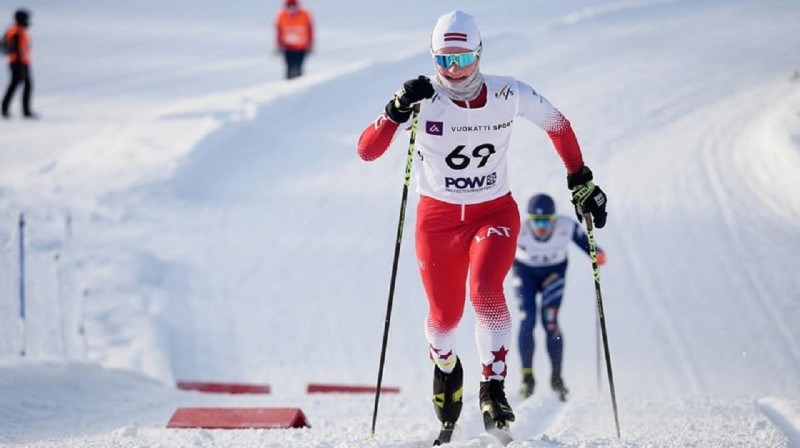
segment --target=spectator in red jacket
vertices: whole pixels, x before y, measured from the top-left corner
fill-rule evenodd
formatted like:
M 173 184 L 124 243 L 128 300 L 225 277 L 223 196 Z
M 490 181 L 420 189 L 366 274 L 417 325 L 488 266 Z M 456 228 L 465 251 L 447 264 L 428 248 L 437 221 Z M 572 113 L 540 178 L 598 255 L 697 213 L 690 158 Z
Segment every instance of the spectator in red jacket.
M 291 79 L 302 75 L 302 66 L 306 55 L 310 53 L 313 47 L 313 25 L 310 13 L 299 5 L 297 0 L 285 0 L 284 6 L 279 12 L 276 19 L 276 35 L 278 51 L 284 54 L 287 69 L 286 78 Z
M 30 39 L 27 30 L 30 25 L 30 14 L 27 10 L 19 9 L 14 13 L 15 24 L 8 29 L 4 36 L 11 76 L 10 81 L 2 101 L 2 114 L 4 118 L 10 118 L 9 110 L 11 101 L 18 85 L 23 83 L 22 103 L 23 117 L 36 119 L 37 115 L 33 113 L 30 106 L 32 89 L 32 79 L 30 69 L 31 60 L 30 47 Z

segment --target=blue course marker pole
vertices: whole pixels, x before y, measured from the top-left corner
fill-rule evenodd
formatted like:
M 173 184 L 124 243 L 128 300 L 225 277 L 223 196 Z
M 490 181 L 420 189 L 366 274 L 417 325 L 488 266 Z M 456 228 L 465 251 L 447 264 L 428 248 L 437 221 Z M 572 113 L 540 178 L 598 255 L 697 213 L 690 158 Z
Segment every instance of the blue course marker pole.
M 20 356 L 24 357 L 26 354 L 26 324 L 25 281 L 25 271 L 24 230 L 25 222 L 23 213 L 20 213 L 19 220 L 19 302 L 19 314 L 21 326 L 21 339 Z

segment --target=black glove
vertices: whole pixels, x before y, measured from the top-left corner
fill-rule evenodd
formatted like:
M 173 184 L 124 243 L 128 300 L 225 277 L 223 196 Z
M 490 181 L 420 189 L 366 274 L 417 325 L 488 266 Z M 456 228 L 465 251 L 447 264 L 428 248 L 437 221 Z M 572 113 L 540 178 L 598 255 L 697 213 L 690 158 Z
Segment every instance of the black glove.
M 411 114 L 412 108 L 422 100 L 430 98 L 435 94 L 434 89 L 428 77 L 421 75 L 418 78 L 409 80 L 404 83 L 402 87 L 387 104 L 385 109 L 387 114 L 391 120 L 397 123 L 403 123 L 407 121 Z
M 598 228 L 605 227 L 607 215 L 606 210 L 607 198 L 604 192 L 592 182 L 593 176 L 591 170 L 585 166 L 575 173 L 568 174 L 567 178 L 568 186 L 572 192 L 572 200 L 578 220 L 582 222 L 584 212 L 589 212 L 592 216 L 594 225 Z

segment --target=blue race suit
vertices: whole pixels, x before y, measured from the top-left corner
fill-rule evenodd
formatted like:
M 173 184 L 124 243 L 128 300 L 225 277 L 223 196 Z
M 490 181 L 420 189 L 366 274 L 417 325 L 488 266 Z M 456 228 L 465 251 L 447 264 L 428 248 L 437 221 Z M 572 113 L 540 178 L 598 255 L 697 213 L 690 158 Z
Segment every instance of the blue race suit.
M 536 295 L 541 293 L 541 320 L 547 335 L 546 344 L 552 367 L 552 373 L 560 374 L 562 365 L 563 351 L 563 339 L 557 319 L 564 291 L 566 270 L 568 265 L 567 248 L 570 241 L 579 246 L 584 252 L 589 253 L 588 237 L 578 222 L 567 216 L 557 216 L 551 234 L 543 241 L 536 237 L 532 229 L 533 223 L 526 219 L 522 224 L 513 268 L 514 282 L 522 316 L 518 338 L 518 342 L 523 370 L 528 372 L 532 367 L 535 344 L 534 337 L 537 310 Z

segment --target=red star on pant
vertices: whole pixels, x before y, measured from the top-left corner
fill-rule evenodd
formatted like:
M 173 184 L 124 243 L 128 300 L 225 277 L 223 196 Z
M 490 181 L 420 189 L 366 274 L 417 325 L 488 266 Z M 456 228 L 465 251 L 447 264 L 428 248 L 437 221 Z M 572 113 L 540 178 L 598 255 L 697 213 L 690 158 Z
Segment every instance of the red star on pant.
M 483 377 L 487 379 L 492 376 L 497 375 L 494 371 L 493 368 L 493 363 L 489 363 L 491 364 L 482 364 L 482 373 Z M 503 371 L 499 374 L 500 376 L 505 377 L 507 374 L 507 367 L 504 363 L 504 366 Z
M 505 346 L 501 346 L 497 351 L 491 351 L 494 356 L 494 361 L 497 362 L 506 362 L 506 356 L 509 352 L 508 350 L 503 347 Z
M 493 365 L 494 364 L 491 363 L 487 364 L 482 364 L 482 375 L 484 378 L 488 378 L 493 375 L 494 375 L 493 369 Z
M 448 351 L 447 353 L 443 354 L 440 353 L 441 350 L 436 348 L 429 344 L 430 349 L 431 351 L 436 353 L 436 356 L 440 359 L 445 359 L 449 358 L 453 354 L 452 350 Z
M 507 372 L 506 360 L 506 356 L 509 352 L 503 345 L 496 351 L 492 351 L 493 357 L 494 355 L 494 360 L 488 364 L 482 364 L 482 374 L 486 379 L 496 374 L 493 369 L 493 364 L 496 362 L 503 362 L 503 372 L 498 375 L 505 377 Z

